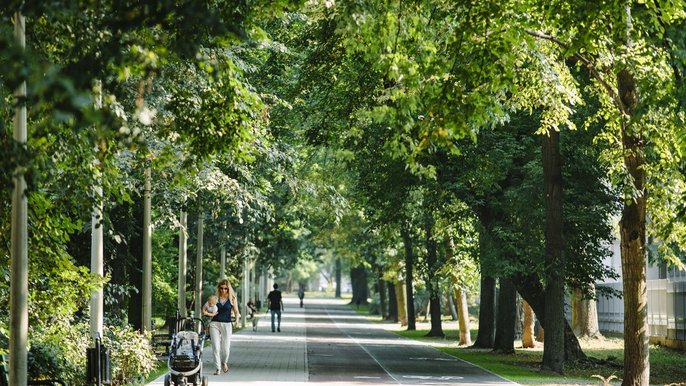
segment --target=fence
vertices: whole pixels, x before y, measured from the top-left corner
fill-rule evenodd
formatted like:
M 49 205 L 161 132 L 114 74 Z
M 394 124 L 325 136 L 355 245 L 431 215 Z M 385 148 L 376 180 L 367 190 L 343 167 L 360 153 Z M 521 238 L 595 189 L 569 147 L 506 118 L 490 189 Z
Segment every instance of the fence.
M 672 347 L 686 348 L 686 274 L 678 271 L 669 271 L 664 279 L 648 280 L 647 284 L 648 296 L 648 322 L 651 342 L 658 343 Z M 599 327 L 602 332 L 623 332 L 624 326 L 624 311 L 623 299 L 600 297 L 597 304 Z M 598 285 L 612 288 L 621 292 L 623 283 L 604 283 Z

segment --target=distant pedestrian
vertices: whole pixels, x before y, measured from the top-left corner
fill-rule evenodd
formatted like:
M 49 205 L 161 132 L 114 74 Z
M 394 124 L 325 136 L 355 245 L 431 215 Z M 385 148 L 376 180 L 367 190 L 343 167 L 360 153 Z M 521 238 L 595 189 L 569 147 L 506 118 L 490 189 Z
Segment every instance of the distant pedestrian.
M 247 304 L 246 304 L 248 308 L 248 316 L 250 320 L 251 318 L 252 324 L 252 329 L 253 331 L 257 331 L 258 319 L 258 310 L 252 298 L 250 298 Z
M 276 331 L 280 332 L 281 315 L 283 308 L 282 296 L 281 291 L 278 290 L 278 284 L 275 283 L 273 286 L 274 289 L 268 294 L 267 298 L 269 302 L 269 308 L 271 315 L 271 326 L 272 332 Z M 278 323 L 275 330 L 275 316 L 277 316 Z
M 216 304 L 217 312 L 212 318 L 210 325 L 210 334 L 214 357 L 214 362 L 216 369 L 213 375 L 220 375 L 220 370 L 226 373 L 230 370 L 228 363 L 230 352 L 230 341 L 232 334 L 232 324 L 233 320 L 238 320 L 240 316 L 236 295 L 232 287 L 226 279 L 222 279 L 217 286 L 217 296 L 218 300 Z
M 305 293 L 303 287 L 300 287 L 298 292 L 298 296 L 300 300 L 300 308 L 303 308 L 303 301 Z

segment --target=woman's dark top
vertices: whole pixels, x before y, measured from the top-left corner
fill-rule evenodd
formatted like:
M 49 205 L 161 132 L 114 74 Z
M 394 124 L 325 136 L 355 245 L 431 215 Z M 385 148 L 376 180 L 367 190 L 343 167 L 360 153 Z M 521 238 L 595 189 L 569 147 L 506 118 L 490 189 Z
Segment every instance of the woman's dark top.
M 228 298 L 223 305 L 220 299 L 217 303 L 218 310 L 217 315 L 214 316 L 211 321 L 223 322 L 228 323 L 232 322 L 232 318 L 231 314 L 232 308 L 232 304 Z

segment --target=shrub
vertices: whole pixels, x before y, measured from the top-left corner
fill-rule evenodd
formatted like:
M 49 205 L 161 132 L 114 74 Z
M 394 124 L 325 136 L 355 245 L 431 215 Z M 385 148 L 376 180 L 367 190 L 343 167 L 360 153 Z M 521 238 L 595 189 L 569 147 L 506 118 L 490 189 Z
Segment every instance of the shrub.
M 110 353 L 112 372 L 112 385 L 135 385 L 144 383 L 145 379 L 155 367 L 156 359 L 152 351 L 149 337 L 135 330 L 129 326 L 119 327 L 112 326 L 105 329 L 103 340 L 103 345 L 110 349 Z
M 86 367 L 86 349 L 89 343 L 89 326 L 83 323 L 73 325 L 60 325 L 56 324 L 40 331 L 32 331 L 28 361 L 28 371 L 30 379 L 39 379 L 54 378 L 62 380 L 71 385 L 85 385 Z

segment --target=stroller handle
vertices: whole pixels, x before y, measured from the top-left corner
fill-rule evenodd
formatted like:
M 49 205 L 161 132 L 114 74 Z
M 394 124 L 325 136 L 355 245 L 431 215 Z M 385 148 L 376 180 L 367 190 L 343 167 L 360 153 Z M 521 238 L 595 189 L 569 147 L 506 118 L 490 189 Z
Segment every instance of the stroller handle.
M 176 327 L 175 332 L 184 331 L 194 331 L 200 335 L 205 335 L 205 323 L 202 319 L 194 317 L 177 317 L 176 323 Z

